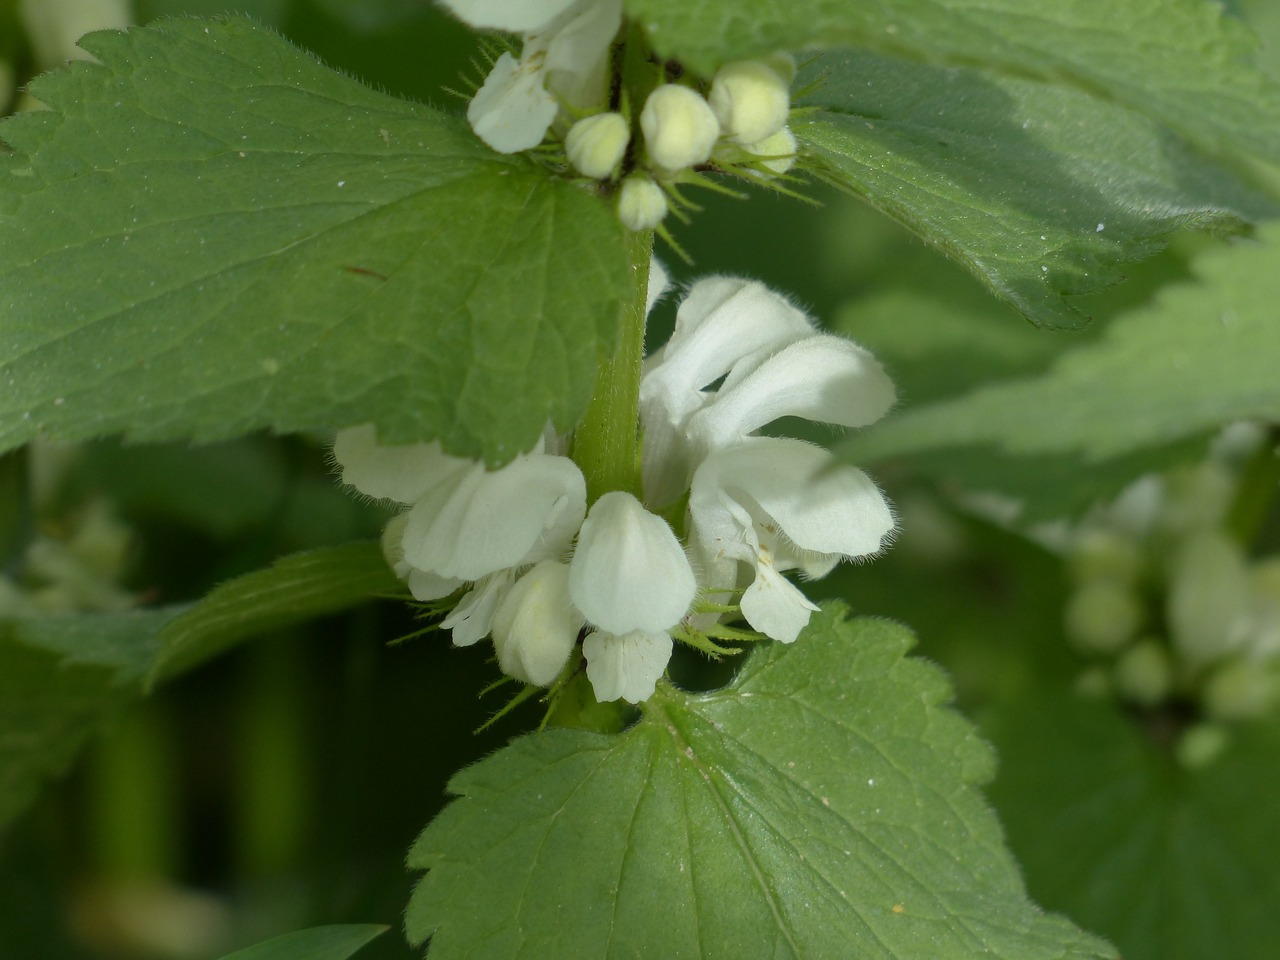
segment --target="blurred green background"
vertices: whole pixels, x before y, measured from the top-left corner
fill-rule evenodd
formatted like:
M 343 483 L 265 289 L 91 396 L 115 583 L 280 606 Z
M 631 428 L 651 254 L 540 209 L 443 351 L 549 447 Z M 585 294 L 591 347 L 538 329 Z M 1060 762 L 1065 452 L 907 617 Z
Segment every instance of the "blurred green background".
M 396 929 L 414 879 L 400 865 L 413 838 L 445 801 L 444 785 L 452 773 L 538 721 L 537 705 L 526 705 L 481 734 L 472 733 L 502 704 L 502 694 L 476 695 L 498 675 L 480 648 L 458 650 L 436 635 L 390 645 L 417 626 L 401 604 L 383 603 L 247 645 L 121 713 L 65 779 L 0 837 L 0 959 L 207 958 L 288 930 L 321 923 L 384 922 L 394 929 L 359 956 L 371 959 L 415 956 Z M 982 378 L 1042 368 L 1063 350 L 1092 338 L 1117 311 L 1145 301 L 1161 283 L 1184 276 L 1192 240 L 1133 270 L 1128 283 L 1088 304 L 1096 325 L 1083 333 L 1039 332 L 992 299 L 971 278 L 896 225 L 850 199 L 814 186 L 812 207 L 761 191 L 743 203 L 708 194 L 693 226 L 674 230 L 694 264 L 658 250 L 679 280 L 717 271 L 751 276 L 787 293 L 824 322 L 880 352 L 908 404 L 946 395 Z M 898 544 L 876 563 L 843 566 L 817 592 L 850 601 L 856 613 L 898 618 L 920 634 L 922 654 L 943 663 L 955 679 L 959 704 L 1014 754 L 1044 715 L 1029 714 L 1011 731 L 1010 706 L 1059 696 L 1079 668 L 1060 631 L 1065 584 L 1058 557 L 1024 539 L 956 510 L 932 482 L 891 467 L 876 473 L 901 513 Z M 127 586 L 154 603 L 182 602 L 290 551 L 377 536 L 386 514 L 341 492 L 320 438 L 258 438 L 201 448 L 88 445 L 78 453 L 70 501 L 107 496 L 135 534 Z M 461 109 L 444 87 L 460 87 L 476 50 L 472 36 L 421 0 L 137 0 L 137 19 L 239 10 L 270 24 L 332 65 L 392 94 Z M 915 315 L 946 310 L 975 341 L 1002 347 L 966 356 L 964 370 L 912 337 Z M 1038 816 L 1033 786 L 1001 787 L 994 790 L 1016 849 L 1031 842 Z M 1031 891 L 1052 908 L 1078 907 L 1034 857 L 1027 867 Z M 6 46 L 19 80 L 30 75 L 32 59 L 19 43 Z M 670 301 L 654 315 L 655 341 L 672 318 Z M 1264 26 L 1280 17 L 1256 3 Z M 1112 710 L 1102 725 L 1126 722 Z

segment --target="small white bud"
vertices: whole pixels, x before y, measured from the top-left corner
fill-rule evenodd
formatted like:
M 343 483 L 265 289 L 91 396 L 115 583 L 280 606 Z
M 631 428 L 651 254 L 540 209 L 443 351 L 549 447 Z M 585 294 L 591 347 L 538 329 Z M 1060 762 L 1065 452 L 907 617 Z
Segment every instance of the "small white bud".
M 1083 652 L 1100 654 L 1115 653 L 1131 640 L 1142 625 L 1144 613 L 1140 599 L 1127 583 L 1109 578 L 1092 580 L 1076 590 L 1068 602 L 1065 613 L 1065 629 L 1070 640 Z
M 623 180 L 618 201 L 618 216 L 624 226 L 633 231 L 653 229 L 666 216 L 668 209 L 665 193 L 657 183 L 645 174 L 634 174 Z
M 676 171 L 707 161 L 721 132 L 716 115 L 703 97 L 688 87 L 668 84 L 657 87 L 649 96 L 641 113 L 640 122 L 649 156 L 658 167 L 670 171 Z
M 782 129 L 758 142 L 745 145 L 745 150 L 762 158 L 761 165 L 774 175 L 782 175 L 788 172 L 795 163 L 797 144 L 796 138 L 785 125 Z
M 590 178 L 602 180 L 610 176 L 622 159 L 630 140 L 630 133 L 625 119 L 619 113 L 607 112 L 588 117 L 574 124 L 566 136 L 565 145 L 569 161 L 577 171 Z
M 740 144 L 757 143 L 779 132 L 785 124 L 790 110 L 788 82 L 768 64 L 758 61 L 740 61 L 724 65 L 714 76 L 709 96 L 709 104 L 726 136 Z

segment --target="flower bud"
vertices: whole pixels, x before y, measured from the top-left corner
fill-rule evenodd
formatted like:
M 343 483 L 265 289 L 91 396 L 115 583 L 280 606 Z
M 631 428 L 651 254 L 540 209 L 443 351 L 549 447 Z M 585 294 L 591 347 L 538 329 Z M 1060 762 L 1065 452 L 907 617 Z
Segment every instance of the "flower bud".
M 640 122 L 649 156 L 658 167 L 670 171 L 676 171 L 707 161 L 721 132 L 716 115 L 703 97 L 690 88 L 673 84 L 658 86 L 649 96 L 641 113 Z
M 1140 600 L 1131 587 L 1119 580 L 1107 578 L 1090 581 L 1076 590 L 1068 602 L 1065 613 L 1065 627 L 1068 637 L 1082 652 L 1100 654 L 1115 653 L 1131 640 L 1141 626 L 1144 612 Z
M 1139 543 L 1133 538 L 1111 529 L 1084 529 L 1073 539 L 1068 556 L 1068 567 L 1073 578 L 1079 583 L 1101 578 L 1110 578 L 1127 583 L 1135 583 L 1142 574 L 1144 559 Z
M 762 158 L 760 164 L 771 173 L 779 176 L 788 172 L 794 164 L 797 145 L 796 137 L 786 126 L 764 139 L 744 146 L 745 150 Z
M 1186 769 L 1200 769 L 1205 767 L 1218 757 L 1227 745 L 1229 739 L 1227 730 L 1221 725 L 1216 723 L 1199 723 L 1187 729 L 1179 739 L 1175 748 L 1175 755 L 1179 763 Z
M 618 216 L 623 225 L 633 231 L 650 230 L 657 226 L 667 214 L 668 206 L 665 194 L 660 186 L 647 175 L 638 173 L 627 177 L 622 184 L 618 201 Z
M 789 111 L 789 85 L 771 66 L 759 61 L 740 61 L 724 65 L 714 76 L 708 102 L 726 137 L 740 144 L 757 143 L 779 132 L 785 124 Z
M 1268 712 L 1280 693 L 1277 677 L 1266 665 L 1242 658 L 1235 658 L 1217 668 L 1208 679 L 1203 691 L 1203 706 L 1207 716 L 1220 720 L 1240 720 L 1257 718 Z
M 1166 615 L 1175 649 L 1192 666 L 1200 666 L 1239 651 L 1248 643 L 1252 597 L 1242 548 L 1219 529 L 1205 529 L 1185 539 L 1174 556 L 1170 568 Z
M 1130 648 L 1116 663 L 1114 679 L 1116 690 L 1124 698 L 1146 707 L 1154 706 L 1168 695 L 1172 687 L 1173 673 L 1171 658 L 1162 644 L 1154 639 L 1147 639 Z
M 602 180 L 608 178 L 618 166 L 630 141 L 630 133 L 625 119 L 619 113 L 607 112 L 588 117 L 574 124 L 567 134 L 565 142 L 567 156 L 573 167 L 585 176 Z

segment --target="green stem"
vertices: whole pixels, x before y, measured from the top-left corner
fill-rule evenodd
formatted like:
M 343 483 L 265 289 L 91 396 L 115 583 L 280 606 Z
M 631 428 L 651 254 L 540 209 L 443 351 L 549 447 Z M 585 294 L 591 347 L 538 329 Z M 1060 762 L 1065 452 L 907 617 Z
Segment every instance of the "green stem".
M 642 369 L 649 269 L 653 238 L 652 231 L 633 233 L 628 239 L 631 280 L 630 292 L 620 311 L 618 335 L 613 356 L 599 368 L 592 397 L 583 421 L 575 431 L 571 454 L 585 475 L 589 502 L 593 502 L 605 493 L 618 490 L 641 496 L 639 461 L 639 388 Z

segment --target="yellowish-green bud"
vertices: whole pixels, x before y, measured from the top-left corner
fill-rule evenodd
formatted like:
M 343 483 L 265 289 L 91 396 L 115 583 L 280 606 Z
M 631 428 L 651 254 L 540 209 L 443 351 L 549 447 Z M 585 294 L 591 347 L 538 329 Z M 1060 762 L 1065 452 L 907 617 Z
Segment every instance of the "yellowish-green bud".
M 625 153 L 630 140 L 630 132 L 626 121 L 619 113 L 607 112 L 588 117 L 575 123 L 570 129 L 565 140 L 566 152 L 570 163 L 577 171 L 590 178 L 601 180 L 609 178 L 617 168 Z
M 788 127 L 785 127 L 763 140 L 744 146 L 745 150 L 762 158 L 761 165 L 771 173 L 779 176 L 788 172 L 794 164 L 797 145 L 796 139 Z
M 1170 570 L 1167 604 L 1167 619 L 1175 649 L 1192 666 L 1200 666 L 1239 651 L 1247 644 L 1250 634 L 1253 599 L 1242 549 L 1221 530 L 1209 527 L 1185 538 L 1174 557 Z
M 1154 706 L 1167 697 L 1171 690 L 1173 681 L 1173 667 L 1170 656 L 1164 645 L 1154 639 L 1148 639 L 1140 642 L 1125 652 L 1115 664 L 1114 681 L 1117 692 L 1124 698 L 1146 707 Z
M 1276 674 L 1267 665 L 1243 658 L 1234 658 L 1214 670 L 1204 687 L 1202 701 L 1206 715 L 1219 720 L 1240 720 L 1257 718 L 1267 713 L 1275 703 L 1279 692 Z
M 1180 738 L 1175 748 L 1175 755 L 1180 764 L 1187 769 L 1202 769 L 1215 760 L 1226 746 L 1229 739 L 1228 731 L 1220 724 L 1212 723 L 1201 723 L 1187 729 Z
M 720 124 L 705 99 L 690 88 L 673 84 L 658 86 L 649 96 L 641 113 L 640 122 L 649 158 L 660 168 L 667 171 L 677 171 L 704 162 L 709 158 L 720 135 Z
M 1068 567 L 1074 579 L 1078 582 L 1101 578 L 1110 578 L 1134 584 L 1141 575 L 1144 562 L 1143 554 L 1138 543 L 1132 538 L 1111 530 L 1099 529 L 1085 529 L 1078 534 L 1071 545 L 1068 560 Z
M 769 65 L 760 61 L 739 61 L 724 65 L 713 78 L 708 101 L 725 136 L 742 145 L 757 143 L 778 133 L 785 125 L 789 112 L 789 83 Z
M 1097 579 L 1089 582 L 1078 588 L 1068 602 L 1065 614 L 1065 629 L 1070 640 L 1083 652 L 1097 654 L 1108 654 L 1117 652 L 1133 638 L 1142 625 L 1144 612 L 1140 598 L 1129 585 L 1122 581 L 1111 579 Z
M 667 214 L 668 206 L 664 191 L 653 179 L 641 172 L 629 176 L 623 180 L 618 199 L 618 216 L 624 226 L 633 231 L 650 230 L 657 226 Z

